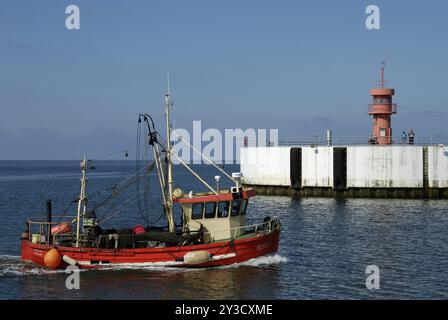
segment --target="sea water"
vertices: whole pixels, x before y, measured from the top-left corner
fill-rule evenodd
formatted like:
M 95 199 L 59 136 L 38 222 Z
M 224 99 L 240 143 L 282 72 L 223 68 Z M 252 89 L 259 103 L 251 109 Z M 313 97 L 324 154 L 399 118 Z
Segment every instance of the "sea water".
M 68 290 L 65 285 L 67 274 L 62 270 L 53 271 L 20 261 L 20 234 L 25 228 L 26 219 L 45 219 L 45 199 L 52 199 L 54 216 L 66 211 L 65 216 L 76 214 L 76 205 L 72 202 L 79 191 L 79 161 L 0 161 L 0 299 L 287 299 L 448 299 L 448 200 L 419 200 L 299 198 L 268 196 L 257 196 L 251 200 L 247 215 L 248 223 L 257 223 L 267 216 L 277 215 L 282 223 L 279 252 L 234 265 L 209 269 L 180 269 L 162 265 L 146 266 L 132 265 L 80 272 L 80 289 Z M 100 161 L 94 163 L 95 169 L 88 172 L 88 194 L 92 195 L 89 205 L 98 206 L 97 213 L 99 218 L 110 216 L 104 227 L 128 227 L 149 223 L 164 225 L 157 177 L 153 174 L 139 180 L 138 189 L 134 183 L 122 191 L 111 203 L 101 204 L 111 193 L 112 187 L 124 179 L 132 180 L 135 175 L 135 161 Z M 181 167 L 174 166 L 175 185 L 182 187 L 184 192 L 207 190 L 204 186 Z M 379 268 L 379 289 L 367 289 L 366 281 L 369 276 L 366 270 L 371 264 Z M 213 177 L 219 173 L 211 166 L 197 165 L 193 167 L 212 185 L 216 184 Z M 223 168 L 229 172 L 238 171 L 238 165 Z M 222 187 L 230 186 L 222 177 Z

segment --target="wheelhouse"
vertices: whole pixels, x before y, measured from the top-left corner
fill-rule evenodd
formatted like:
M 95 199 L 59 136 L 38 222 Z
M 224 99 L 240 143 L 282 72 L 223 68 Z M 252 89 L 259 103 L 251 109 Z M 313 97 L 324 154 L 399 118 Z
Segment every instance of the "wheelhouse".
M 198 193 L 180 197 L 174 200 L 182 206 L 183 214 L 183 232 L 203 231 L 203 241 L 208 242 L 219 241 L 237 237 L 245 233 L 245 216 L 250 197 L 252 197 L 256 194 L 252 188 L 240 188 L 240 192 L 231 192 L 234 190 L 222 190 L 219 194 L 207 193 Z

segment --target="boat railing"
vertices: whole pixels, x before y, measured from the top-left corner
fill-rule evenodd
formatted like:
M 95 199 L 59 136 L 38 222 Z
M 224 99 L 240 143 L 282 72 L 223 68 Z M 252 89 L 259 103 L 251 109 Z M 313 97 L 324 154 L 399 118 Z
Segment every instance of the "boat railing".
M 52 232 L 51 228 L 59 225 L 63 226 L 64 225 L 71 225 L 76 217 L 77 216 L 52 216 L 57 219 L 60 218 L 68 219 L 72 218 L 74 219 L 64 221 L 58 220 L 60 221 L 54 221 L 50 222 L 46 221 L 35 221 L 29 220 L 27 221 L 28 231 L 28 240 L 33 243 L 36 242 L 41 244 L 45 243 L 46 244 L 55 243 L 56 237 L 62 234 L 58 232 Z M 33 232 L 34 229 L 35 231 L 37 226 L 38 232 Z M 35 238 L 37 235 L 37 238 L 33 239 L 33 235 Z
M 209 235 L 213 242 L 217 234 L 221 233 L 230 234 L 229 239 L 233 240 L 240 235 L 240 230 L 242 229 L 246 230 L 247 229 L 254 229 L 251 232 L 256 234 L 261 233 L 269 233 L 277 228 L 280 228 L 280 222 L 278 216 L 274 216 L 269 218 L 270 219 L 259 223 L 224 229 L 212 231 L 213 232 L 204 232 L 203 235 Z
M 46 222 L 48 221 L 35 221 L 27 220 L 28 230 L 28 241 L 38 244 L 47 244 L 55 243 L 59 236 L 63 235 L 65 233 L 52 232 L 51 228 L 60 225 L 71 225 L 74 220 Z M 274 216 L 260 223 L 253 224 L 211 231 L 213 232 L 204 232 L 203 235 L 209 235 L 212 241 L 214 241 L 220 233 L 225 233 L 229 239 L 234 240 L 241 234 L 240 230 L 250 230 L 251 233 L 259 234 L 264 233 L 269 233 L 280 228 L 280 222 L 278 216 Z M 37 227 L 39 231 L 33 232 Z M 67 216 L 66 216 L 63 218 L 72 218 Z

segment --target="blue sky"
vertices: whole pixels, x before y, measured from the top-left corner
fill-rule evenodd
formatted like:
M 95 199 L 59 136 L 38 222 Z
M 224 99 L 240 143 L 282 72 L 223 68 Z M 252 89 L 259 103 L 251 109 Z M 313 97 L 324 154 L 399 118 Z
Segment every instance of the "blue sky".
M 159 118 L 163 111 L 163 96 L 166 90 L 166 73 L 170 71 L 176 126 L 191 129 L 192 120 L 202 120 L 204 128 L 278 128 L 280 137 L 324 135 L 326 128 L 332 128 L 335 136 L 369 137 L 371 120 L 365 112 L 370 99 L 368 91 L 378 81 L 380 60 L 385 56 L 387 60 L 386 77 L 390 86 L 396 89 L 395 101 L 399 104 L 399 113 L 393 117 L 393 128 L 396 135 L 403 129 L 413 127 L 419 136 L 447 135 L 448 107 L 447 87 L 448 55 L 448 1 L 297 1 L 196 1 L 82 1 L 35 1 L 1 0 L 0 5 L 0 159 L 78 159 L 84 151 L 93 157 L 121 150 L 135 141 L 137 113 L 148 112 Z M 65 28 L 65 7 L 70 4 L 79 5 L 81 12 L 81 30 L 69 31 Z M 364 25 L 366 7 L 371 3 L 381 8 L 381 30 L 367 30 Z M 413 108 L 441 112 L 437 113 L 400 109 L 400 105 Z

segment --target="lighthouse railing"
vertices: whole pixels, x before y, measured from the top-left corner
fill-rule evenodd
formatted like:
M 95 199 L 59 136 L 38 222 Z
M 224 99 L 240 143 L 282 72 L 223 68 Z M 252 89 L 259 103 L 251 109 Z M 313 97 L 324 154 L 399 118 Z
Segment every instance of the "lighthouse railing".
M 383 112 L 392 113 L 397 113 L 397 111 L 398 107 L 396 103 L 372 103 L 374 104 L 369 104 L 367 110 L 368 113 L 385 113 Z M 379 109 L 381 110 L 375 109 L 379 106 L 384 106 L 387 108 L 383 109 Z M 389 109 L 386 107 L 390 107 Z

